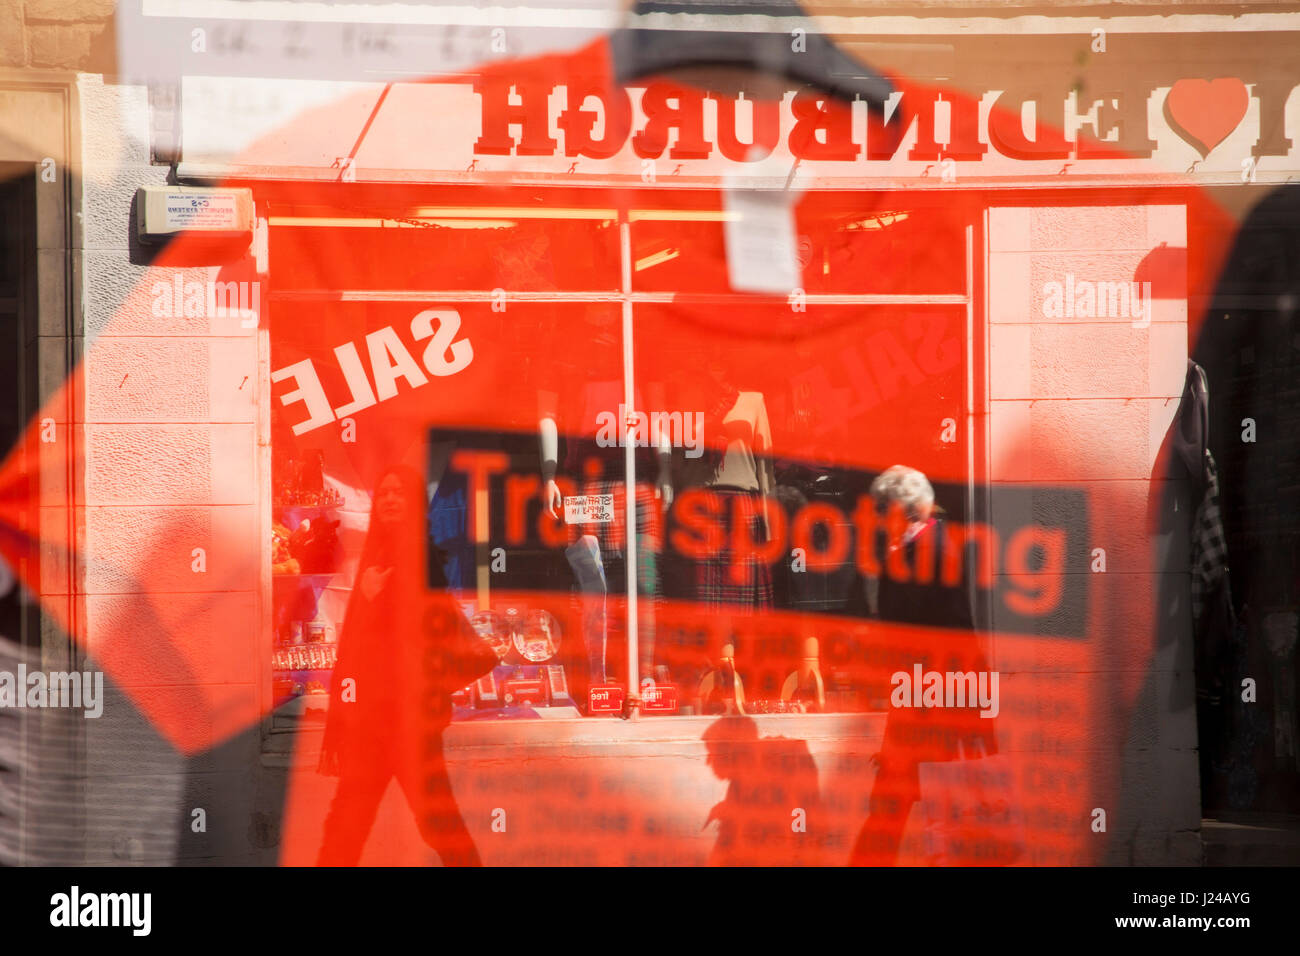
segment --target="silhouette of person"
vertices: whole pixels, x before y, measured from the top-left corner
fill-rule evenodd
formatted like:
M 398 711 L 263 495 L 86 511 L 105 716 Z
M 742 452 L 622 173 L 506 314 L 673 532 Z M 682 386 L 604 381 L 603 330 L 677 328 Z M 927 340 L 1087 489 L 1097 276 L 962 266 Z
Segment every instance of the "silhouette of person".
M 725 798 L 711 809 L 704 826 L 718 821 L 718 835 L 708 858 L 709 866 L 814 865 L 817 861 L 818 845 L 815 827 L 821 802 L 817 767 L 804 741 L 780 737 L 760 738 L 755 720 L 742 715 L 724 717 L 712 723 L 704 732 L 708 766 L 718 779 L 730 782 Z
M 344 620 L 319 769 L 341 777 L 325 822 L 317 865 L 356 865 L 389 782 L 395 777 L 404 791 L 424 840 L 439 853 L 444 865 L 482 865 L 455 800 L 442 751 L 442 734 L 452 718 L 451 694 L 490 669 L 496 656 L 474 640 L 436 562 L 428 562 L 427 497 L 423 481 L 413 468 L 397 466 L 385 470 L 375 488 L 370 524 Z

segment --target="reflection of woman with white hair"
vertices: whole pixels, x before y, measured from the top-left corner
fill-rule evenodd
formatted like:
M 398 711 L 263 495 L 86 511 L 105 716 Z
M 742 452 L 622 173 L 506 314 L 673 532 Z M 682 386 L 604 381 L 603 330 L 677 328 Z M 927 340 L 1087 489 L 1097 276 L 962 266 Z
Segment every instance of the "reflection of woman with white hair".
M 965 572 L 957 583 L 943 580 L 944 550 L 953 546 L 945 527 L 945 514 L 926 475 L 913 468 L 895 464 L 873 480 L 870 491 L 880 514 L 896 516 L 888 523 L 890 539 L 879 579 L 875 616 L 896 628 L 891 635 L 891 649 L 898 654 L 900 669 L 909 670 L 909 660 L 929 669 L 963 671 L 988 669 L 975 632 Z M 897 862 L 898 851 L 911 807 L 920 797 L 919 764 L 957 759 L 964 750 L 995 753 L 994 720 L 980 719 L 977 711 L 966 707 L 949 709 L 890 709 L 881 750 L 874 758 L 877 768 L 870 799 L 870 815 L 860 831 L 850 862 L 860 865 L 891 865 Z M 906 575 L 890 573 L 902 567 Z
M 937 504 L 933 487 L 925 474 L 917 469 L 895 464 L 872 481 L 870 491 L 879 512 L 886 516 L 900 512 L 905 520 L 903 527 L 892 526 L 887 544 L 886 566 L 876 587 L 875 615 L 887 621 L 950 628 L 970 629 L 972 617 L 965 587 L 942 587 L 935 566 L 922 573 L 915 563 L 923 554 L 933 560 L 944 548 L 944 509 Z M 912 570 L 904 580 L 897 580 L 889 571 L 898 565 L 900 556 L 902 565 Z M 929 541 L 922 540 L 924 535 L 931 536 Z
M 909 522 L 907 541 L 916 536 L 929 520 L 935 509 L 935 496 L 933 488 L 925 474 L 918 470 L 901 465 L 894 465 L 878 476 L 872 483 L 870 491 L 878 506 L 900 506 Z

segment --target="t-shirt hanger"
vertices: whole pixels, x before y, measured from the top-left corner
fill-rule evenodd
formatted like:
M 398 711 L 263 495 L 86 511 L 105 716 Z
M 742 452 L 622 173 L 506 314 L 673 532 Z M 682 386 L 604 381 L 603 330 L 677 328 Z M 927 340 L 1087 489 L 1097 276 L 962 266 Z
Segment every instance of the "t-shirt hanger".
M 613 31 L 609 40 L 616 80 L 622 82 L 653 75 L 676 75 L 680 80 L 693 73 L 737 80 L 746 75 L 779 75 L 819 89 L 846 102 L 861 98 L 881 113 L 894 88 L 887 78 L 850 56 L 819 31 L 802 6 L 795 1 L 727 4 L 681 0 L 637 0 L 629 13 L 636 18 L 632 25 Z M 721 25 L 755 17 L 766 18 L 774 24 L 771 31 L 719 29 Z M 667 28 L 666 15 L 710 16 L 710 29 L 692 29 L 688 20 L 679 28 Z

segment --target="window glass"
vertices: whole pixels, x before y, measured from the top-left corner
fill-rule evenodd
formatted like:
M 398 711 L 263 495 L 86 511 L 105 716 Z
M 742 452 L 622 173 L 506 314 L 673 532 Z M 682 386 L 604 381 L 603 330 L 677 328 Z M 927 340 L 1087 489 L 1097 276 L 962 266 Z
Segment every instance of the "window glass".
M 318 719 L 351 607 L 378 605 L 403 575 L 384 576 L 399 554 L 424 563 L 408 605 L 443 594 L 457 603 L 477 643 L 495 654 L 495 667 L 455 694 L 455 720 L 622 714 L 635 698 L 647 714 L 861 711 L 878 707 L 889 688 L 863 665 L 863 643 L 884 639 L 878 621 L 966 629 L 973 625 L 971 580 L 951 531 L 968 518 L 967 313 L 963 298 L 965 234 L 926 211 L 880 212 L 869 195 L 811 197 L 797 214 L 807 300 L 736 294 L 728 286 L 723 215 L 694 196 L 684 212 L 646 205 L 542 220 L 535 212 L 507 222 L 507 207 L 418 208 L 422 216 L 360 222 L 324 207 L 281 208 L 271 222 L 277 273 L 273 367 L 275 683 L 276 700 L 298 699 L 277 720 Z M 895 237 L 948 263 L 918 285 L 916 268 L 885 269 Z M 354 259 L 323 263 L 316 238 L 337 229 L 365 231 Z M 398 552 L 383 522 L 399 518 L 416 547 Z M 317 409 L 302 396 L 308 359 Z M 910 242 L 902 233 L 923 227 L 929 243 Z M 618 280 L 624 247 L 631 287 Z M 886 560 L 895 538 L 907 553 Z M 338 450 L 363 442 L 364 456 Z

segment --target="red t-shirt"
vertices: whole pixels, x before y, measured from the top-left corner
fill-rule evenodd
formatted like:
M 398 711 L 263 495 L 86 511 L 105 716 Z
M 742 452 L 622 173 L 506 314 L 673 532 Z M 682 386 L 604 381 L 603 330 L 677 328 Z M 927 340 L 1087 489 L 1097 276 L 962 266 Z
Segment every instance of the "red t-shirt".
M 431 429 L 509 434 L 535 443 L 543 392 L 562 394 L 561 422 L 567 431 L 591 427 L 582 393 L 591 384 L 623 381 L 623 302 L 630 303 L 637 396 L 683 416 L 707 409 L 709 375 L 764 397 L 773 457 L 850 476 L 846 523 L 874 474 L 901 462 L 928 474 L 949 514 L 964 516 L 963 487 L 988 476 L 969 474 L 968 368 L 986 368 L 971 339 L 967 299 L 980 296 L 979 267 L 968 273 L 968 227 L 978 228 L 989 200 L 976 190 L 810 189 L 790 202 L 799 287 L 783 294 L 732 294 L 727 199 L 716 181 L 666 187 L 668 161 L 654 185 L 630 176 L 547 186 L 510 172 L 433 187 L 339 183 L 276 188 L 269 249 L 271 397 L 277 441 L 325 451 L 325 470 L 363 488 L 398 461 L 419 464 Z M 261 696 L 203 677 L 245 669 L 245 648 L 201 630 L 193 611 L 237 606 L 228 594 L 256 588 L 262 542 L 233 524 L 216 530 L 234 558 L 206 579 L 202 595 L 143 601 L 110 642 L 93 650 L 165 735 L 186 753 L 205 750 L 261 717 Z M 1001 576 L 979 584 L 994 597 L 994 626 L 1032 671 L 1044 662 L 1078 674 L 1103 668 L 1120 636 L 1110 629 L 1117 616 L 1149 622 L 1150 607 L 1111 598 L 1073 562 L 1092 545 L 1085 525 L 1053 568 L 1089 596 L 1082 603 L 1043 602 L 1026 567 L 1004 629 Z M 835 661 L 833 633 L 861 625 L 786 615 L 783 627 L 822 634 L 824 662 L 879 690 L 890 673 L 914 659 L 970 661 L 971 633 L 885 622 L 866 628 L 848 656 Z M 603 39 L 574 53 L 486 67 L 478 83 L 584 84 L 608 92 L 617 88 Z M 55 483 L 30 481 L 46 417 L 56 419 L 84 373 L 51 400 L 5 468 L 8 526 L 19 528 L 18 512 Z M 72 551 L 67 529 L 46 523 L 39 543 L 23 532 L 3 541 L 9 563 L 31 575 L 39 549 Z M 815 513 L 800 527 L 796 516 L 772 539 L 745 541 L 767 561 L 783 561 L 815 524 Z M 1068 733 L 1118 742 L 1126 729 L 1101 706 L 1079 710 Z M 179 659 L 196 678 L 190 687 L 161 687 L 148 676 L 157 659 Z M 735 530 L 722 517 L 695 513 L 684 537 L 695 544 Z M 1193 235 L 1227 234 L 1223 220 L 1195 199 Z M 375 219 L 380 227 L 284 225 L 275 217 L 285 215 L 340 220 Z M 53 598 L 46 605 L 77 639 L 86 639 L 85 618 Z M 161 528 L 159 552 L 129 569 L 147 594 L 167 544 Z M 897 130 L 907 130 L 910 104 L 938 92 L 894 78 L 904 92 Z M 455 204 L 477 208 L 472 229 L 463 214 L 411 216 L 411 207 Z M 164 252 L 157 265 L 183 264 L 194 246 L 186 235 Z M 1023 527 L 1050 525 L 1058 516 L 1033 509 L 1035 489 L 1029 489 Z M 514 469 L 510 462 L 480 459 L 459 465 L 482 476 Z M 835 535 L 815 547 L 840 563 L 872 561 L 837 548 Z M 1078 492 L 1091 516 L 1115 504 L 1102 493 Z M 999 720 L 1034 730 L 1035 720 L 1005 706 Z M 1027 698 L 1045 692 L 1028 673 L 1015 691 Z M 1030 454 L 1035 437 L 1024 433 L 1010 454 Z M 224 269 L 223 278 L 253 275 L 246 265 Z M 302 124 L 329 122 L 330 111 L 315 111 Z M 435 116 L 409 116 L 411 126 L 437 124 Z M 519 492 L 520 500 L 540 494 L 540 482 Z M 631 275 L 619 274 L 624 243 Z M 348 420 L 357 440 L 338 438 Z M 827 116 L 849 107 L 823 103 Z M 1024 548 L 1056 540 L 1024 538 Z

